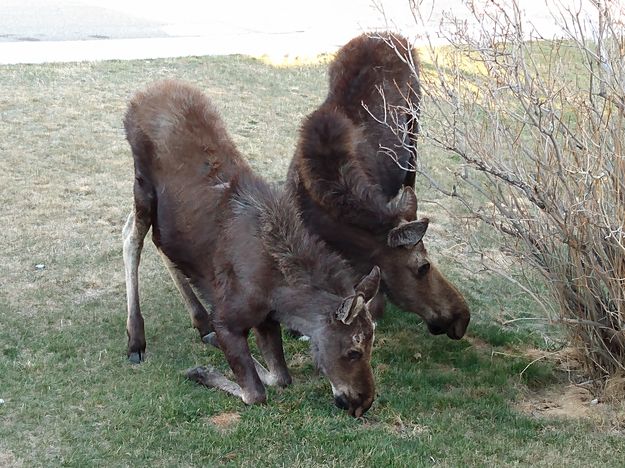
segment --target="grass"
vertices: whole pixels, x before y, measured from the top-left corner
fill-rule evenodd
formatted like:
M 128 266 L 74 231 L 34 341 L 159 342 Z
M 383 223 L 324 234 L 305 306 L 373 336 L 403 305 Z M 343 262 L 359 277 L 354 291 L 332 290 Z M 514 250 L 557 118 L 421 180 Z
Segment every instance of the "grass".
M 0 217 L 3 238 L 0 301 L 0 399 L 0 466 L 381 466 L 589 465 L 622 466 L 625 461 L 622 427 L 608 427 L 577 419 L 537 418 L 517 410 L 518 399 L 562 383 L 555 366 L 544 360 L 535 363 L 523 350 L 540 345 L 552 330 L 526 326 L 502 327 L 493 319 L 535 314 L 532 302 L 501 279 L 467 274 L 460 264 L 440 258 L 440 265 L 466 294 L 475 315 L 467 339 L 457 342 L 429 335 L 415 317 L 390 308 L 378 328 L 373 362 L 379 396 L 365 420 L 354 420 L 333 406 L 328 382 L 315 374 L 305 343 L 286 338 L 286 351 L 295 384 L 283 391 L 269 389 L 269 405 L 251 408 L 220 392 L 199 387 L 183 378 L 185 368 L 208 362 L 224 370 L 227 366 L 217 352 L 202 345 L 165 270 L 151 245 L 146 247 L 139 275 L 149 354 L 142 366 L 130 366 L 125 357 L 125 298 L 120 230 L 131 205 L 132 163 L 121 123 L 127 100 L 135 90 L 156 79 L 175 76 L 199 84 L 218 105 L 233 137 L 256 169 L 272 180 L 284 178 L 300 120 L 324 99 L 325 65 L 277 67 L 244 57 L 230 57 L 34 66 L 7 66 L 0 68 Z M 448 248 L 444 215 L 433 226 L 430 249 L 434 255 Z

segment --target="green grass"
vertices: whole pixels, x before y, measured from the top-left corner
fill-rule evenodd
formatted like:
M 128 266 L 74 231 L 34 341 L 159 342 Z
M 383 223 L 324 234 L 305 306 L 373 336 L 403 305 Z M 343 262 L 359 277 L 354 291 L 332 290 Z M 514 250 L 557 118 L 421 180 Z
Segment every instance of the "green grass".
M 315 373 L 305 343 L 286 338 L 286 352 L 295 383 L 283 391 L 268 389 L 269 404 L 252 408 L 231 397 L 186 381 L 182 373 L 190 366 L 209 363 L 226 370 L 225 360 L 214 350 L 202 345 L 166 272 L 151 245 L 146 247 L 139 275 L 148 346 L 148 360 L 140 366 L 130 366 L 125 357 L 125 296 L 120 231 L 131 205 L 132 163 L 121 123 L 127 100 L 135 90 L 160 77 L 179 77 L 199 84 L 219 106 L 232 136 L 257 170 L 274 181 L 284 178 L 301 119 L 321 102 L 325 93 L 325 66 L 318 65 L 277 68 L 248 58 L 232 57 L 34 66 L 0 67 L 0 214 L 2 232 L 0 308 L 0 399 L 0 465 L 15 466 L 390 466 L 594 465 L 621 466 L 625 462 L 623 433 L 580 420 L 538 418 L 519 412 L 516 403 L 520 397 L 562 383 L 555 366 L 544 361 L 531 364 L 523 349 L 539 345 L 552 330 L 518 323 L 503 329 L 494 318 L 536 315 L 532 301 L 500 279 L 466 274 L 459 264 L 440 262 L 442 268 L 467 296 L 474 315 L 467 339 L 456 342 L 429 335 L 416 317 L 390 308 L 378 327 L 373 362 L 379 396 L 364 420 L 354 420 L 333 406 L 329 383 Z M 219 426 L 211 417 L 232 413 L 240 415 L 230 426 Z M 445 230 L 432 232 L 441 238 L 429 248 L 437 259 L 437 248 L 445 248 Z

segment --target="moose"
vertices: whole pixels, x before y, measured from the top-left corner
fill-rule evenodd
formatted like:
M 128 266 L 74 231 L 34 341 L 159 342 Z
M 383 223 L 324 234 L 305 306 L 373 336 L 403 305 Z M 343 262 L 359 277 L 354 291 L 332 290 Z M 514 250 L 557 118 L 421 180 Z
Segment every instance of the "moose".
M 469 307 L 462 295 L 431 262 L 422 239 L 428 227 L 429 218 L 417 219 L 417 200 L 414 190 L 415 176 L 416 150 L 416 136 L 418 132 L 418 112 L 408 112 L 407 100 L 411 101 L 413 110 L 419 108 L 421 93 L 418 75 L 412 72 L 410 63 L 418 73 L 418 55 L 404 37 L 383 32 L 375 36 L 362 35 L 353 39 L 340 49 L 329 68 L 329 92 L 324 102 L 306 118 L 301 126 L 296 150 L 288 172 L 287 187 L 296 201 L 306 226 L 346 259 L 354 269 L 362 274 L 377 264 L 381 269 L 381 289 L 371 305 L 372 315 L 377 318 L 384 311 L 385 296 L 397 305 L 422 317 L 433 335 L 446 333 L 451 339 L 461 339 L 470 321 Z M 400 226 L 413 226 L 408 235 L 396 236 Z M 383 122 L 393 112 L 395 129 Z
M 215 107 L 199 89 L 185 82 L 166 80 L 152 85 L 131 99 L 124 120 L 125 131 L 134 159 L 134 205 L 123 230 L 123 253 L 126 277 L 128 353 L 131 363 L 139 363 L 145 358 L 146 342 L 138 292 L 138 266 L 145 236 L 151 227 L 153 241 L 188 309 L 194 326 L 203 340 L 221 349 L 236 378 L 236 384 L 209 366 L 190 369 L 188 377 L 206 385 L 219 388 L 242 399 L 247 405 L 266 402 L 265 385 L 287 386 L 291 381 L 283 350 L 280 324 L 310 336 L 313 358 L 318 368 L 330 381 L 336 405 L 358 418 L 368 410 L 374 399 L 375 386 L 370 362 L 374 337 L 374 324 L 368 308 L 379 289 L 380 269 L 375 265 L 358 281 L 349 265 L 316 236 L 309 233 L 288 193 L 269 184 L 253 172 L 233 143 Z M 252 357 L 247 339 L 252 328 L 267 369 Z M 395 230 L 395 237 L 411 237 L 414 242 L 420 233 L 416 226 L 408 223 Z M 210 316 L 200 299 L 211 305 Z M 395 209 L 398 213 L 403 207 L 398 204 Z

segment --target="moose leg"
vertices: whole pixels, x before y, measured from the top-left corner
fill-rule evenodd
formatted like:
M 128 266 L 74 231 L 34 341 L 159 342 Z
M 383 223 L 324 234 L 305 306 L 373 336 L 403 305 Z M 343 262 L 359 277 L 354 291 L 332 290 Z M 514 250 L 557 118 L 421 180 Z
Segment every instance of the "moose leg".
M 284 355 L 281 332 L 279 323 L 271 319 L 267 319 L 254 329 L 257 343 L 269 369 L 269 381 L 264 383 L 268 385 L 276 385 L 284 387 L 290 384 L 292 380 L 288 370 Z
M 276 379 L 272 375 L 257 359 L 252 356 L 253 361 L 257 372 L 263 384 L 270 386 L 276 385 Z M 216 332 L 211 332 L 203 338 L 204 343 L 210 344 L 216 348 L 221 350 L 217 337 Z M 211 386 L 206 384 L 204 385 Z
M 213 330 L 209 315 L 204 307 L 197 297 L 188 280 L 163 252 L 159 248 L 159 253 L 169 272 L 171 277 L 182 297 L 191 317 L 193 326 L 199 331 L 202 340 L 206 342 L 207 337 Z
M 205 386 L 213 388 L 217 388 L 233 395 L 239 398 L 243 399 L 243 391 L 238 384 L 230 380 L 210 366 L 200 366 L 189 369 L 186 374 L 187 378 Z
M 127 314 L 128 356 L 130 361 L 136 364 L 141 362 L 145 356 L 146 343 L 144 329 L 144 321 L 140 309 L 138 287 L 138 268 L 144 240 L 150 226 L 150 220 L 137 215 L 136 207 L 129 215 L 123 230 L 123 255 L 125 270 L 125 277 L 127 297 Z
M 242 390 L 242 400 L 247 404 L 264 403 L 266 400 L 266 394 L 265 389 L 256 370 L 254 362 L 249 347 L 247 339 L 247 332 L 234 331 L 224 326 L 216 326 L 215 330 L 220 347 L 224 354 L 230 367 L 235 375 L 236 379 Z

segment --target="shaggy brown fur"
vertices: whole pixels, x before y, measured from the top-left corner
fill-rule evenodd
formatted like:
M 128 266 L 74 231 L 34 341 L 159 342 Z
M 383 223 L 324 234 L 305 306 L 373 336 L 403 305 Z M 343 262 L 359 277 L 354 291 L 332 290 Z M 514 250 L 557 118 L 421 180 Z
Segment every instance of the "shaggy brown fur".
M 404 309 L 416 312 L 424 318 L 433 334 L 446 333 L 453 339 L 462 337 L 469 322 L 469 310 L 461 294 L 431 265 L 421 238 L 429 224 L 427 219 L 416 220 L 416 198 L 414 194 L 414 173 L 404 170 L 383 151 L 381 147 L 392 148 L 400 165 L 414 165 L 416 143 L 402 145 L 390 129 L 376 120 L 384 118 L 385 112 L 405 105 L 405 99 L 411 99 L 417 108 L 420 100 L 419 81 L 397 52 L 410 57 L 418 70 L 418 58 L 406 39 L 398 35 L 384 34 L 379 37 L 360 36 L 352 40 L 339 51 L 329 70 L 329 93 L 324 103 L 303 122 L 295 155 L 290 166 L 287 185 L 297 201 L 306 225 L 346 258 L 360 272 L 376 264 L 382 268 L 383 290 L 390 299 Z M 400 124 L 416 134 L 418 123 L 414 115 L 397 113 L 396 117 Z M 418 227 L 418 234 L 406 235 L 406 226 Z M 380 313 L 384 303 L 381 295 L 377 301 L 376 313 Z
M 299 168 L 302 182 L 310 195 L 317 203 L 327 208 L 330 214 L 335 217 L 342 217 L 347 222 L 377 233 L 389 232 L 401 219 L 414 220 L 416 213 L 416 207 L 403 213 L 397 204 L 388 204 L 388 199 L 372 173 L 358 155 L 365 151 L 368 144 L 361 131 L 344 113 L 323 105 L 318 111 L 312 113 L 302 125 L 299 150 L 302 157 Z
M 367 303 L 377 292 L 380 270 L 375 267 L 365 279 L 355 286 L 354 274 L 340 257 L 329 250 L 322 241 L 307 232 L 291 199 L 282 191 L 270 186 L 253 173 L 232 142 L 215 108 L 201 92 L 192 86 L 174 81 L 163 81 L 132 98 L 124 122 L 135 163 L 134 213 L 130 215 L 124 234 L 124 256 L 127 274 L 129 355 L 133 361 L 140 361 L 145 353 L 145 339 L 138 301 L 136 269 L 143 239 L 150 226 L 153 231 L 153 241 L 170 266 L 172 276 L 190 309 L 194 324 L 205 338 L 213 328 L 218 339 L 214 341 L 224 353 L 240 387 L 229 383 L 221 376 L 213 380 L 216 385 L 239 396 L 248 404 L 265 401 L 265 391 L 247 343 L 248 331 L 254 328 L 259 346 L 269 367 L 267 383 L 287 384 L 291 381 L 284 358 L 278 321 L 311 336 L 316 363 L 331 381 L 338 405 L 359 416 L 370 407 L 375 392 L 370 363 L 373 329 Z M 214 306 L 210 318 L 195 296 L 188 283 Z
M 412 62 L 417 73 L 420 67 L 418 55 L 407 39 L 397 34 L 383 33 L 371 36 L 362 35 L 352 40 L 340 49 L 329 68 L 329 92 L 325 103 L 327 107 L 340 109 L 363 133 L 369 146 L 369 152 L 377 152 L 381 145 L 394 151 L 401 167 L 414 167 L 416 157 L 416 142 L 411 140 L 409 145 L 401 145 L 396 135 L 388 128 L 376 121 L 373 116 L 383 121 L 386 112 L 392 111 L 393 106 L 404 106 L 406 100 L 410 101 L 415 109 L 419 109 L 421 98 L 421 90 L 418 76 L 414 75 L 399 54 Z M 374 174 L 374 179 L 381 187 L 388 198 L 393 197 L 402 185 L 414 186 L 414 172 L 401 170 L 389 156 L 375 158 L 361 158 L 361 162 Z M 418 116 L 398 113 L 397 117 L 399 125 L 405 125 L 411 135 L 418 134 Z M 412 152 L 405 147 L 415 145 Z

